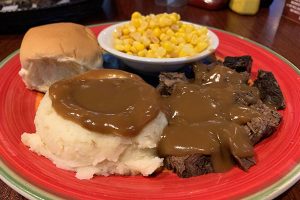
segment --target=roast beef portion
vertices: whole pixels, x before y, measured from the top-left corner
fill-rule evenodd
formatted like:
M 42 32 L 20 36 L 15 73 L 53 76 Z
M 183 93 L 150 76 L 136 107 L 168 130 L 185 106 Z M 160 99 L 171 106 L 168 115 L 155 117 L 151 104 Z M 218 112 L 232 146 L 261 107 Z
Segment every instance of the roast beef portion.
M 164 165 L 166 168 L 171 170 L 176 173 L 179 177 L 186 178 L 194 176 L 197 176 L 205 174 L 214 172 L 210 156 L 205 156 L 201 154 L 191 154 L 193 155 L 181 156 L 169 156 L 164 159 Z
M 259 142 L 265 138 L 271 135 L 276 130 L 280 123 L 281 119 L 281 115 L 276 111 L 270 108 L 264 104 L 260 101 L 250 107 L 257 109 L 262 115 L 262 117 L 257 117 L 250 120 L 244 127 L 248 133 L 250 139 L 253 145 L 257 144 Z M 196 176 L 214 172 L 213 168 L 211 163 L 210 156 L 207 156 L 199 154 L 193 154 L 188 156 L 169 156 L 165 158 L 164 163 L 165 167 L 169 169 L 174 171 L 179 177 L 186 178 L 193 176 Z M 237 164 L 242 170 L 246 171 L 252 166 L 256 164 L 254 157 L 238 158 L 240 157 L 233 157 Z
M 172 94 L 173 88 L 174 87 L 176 83 L 188 82 L 188 80 L 184 73 L 172 72 L 161 72 L 159 76 L 159 84 L 157 87 L 158 90 L 162 96 L 168 96 Z
M 164 165 L 167 169 L 171 170 L 175 173 L 180 177 L 184 178 L 188 178 L 194 176 L 205 175 L 203 174 L 213 173 L 214 171 L 212 164 L 211 157 L 209 156 L 204 155 L 200 154 L 191 154 L 193 155 L 181 156 L 169 156 L 164 159 Z M 254 157 L 241 158 L 237 157 L 233 157 L 233 160 L 235 160 L 238 166 L 245 171 L 246 171 L 252 166 L 256 164 Z
M 285 107 L 285 103 L 283 95 L 278 83 L 277 82 L 272 72 L 262 71 L 264 70 L 260 70 L 259 69 L 257 78 L 254 83 L 255 87 L 259 88 L 260 93 L 260 97 L 262 101 L 266 104 L 273 106 L 277 109 L 284 109 Z
M 203 83 L 207 82 L 208 81 L 207 78 L 208 78 L 207 75 L 210 71 L 212 71 L 215 66 L 225 66 L 220 62 L 216 62 L 208 65 L 201 63 L 197 63 L 193 65 L 194 77 L 195 80 L 200 81 Z M 241 76 L 242 74 L 242 79 L 241 79 L 243 83 L 247 83 L 248 79 L 249 81 L 250 74 L 246 71 L 240 72 Z M 222 78 L 225 79 L 222 81 L 226 82 L 230 82 L 230 77 L 225 74 L 222 75 L 226 75 Z
M 236 156 L 234 157 L 236 162 L 239 167 L 245 171 L 246 171 L 252 166 L 256 164 L 256 162 L 254 158 L 255 157 L 240 158 Z
M 255 91 L 237 91 L 234 96 L 235 99 L 234 100 L 237 104 L 247 106 L 249 106 L 257 103 L 257 99 Z
M 267 72 L 260 70 L 256 81 L 253 87 L 254 88 L 253 92 L 245 91 L 241 90 L 236 92 L 234 96 L 234 100 L 237 104 L 249 107 L 258 111 L 261 115 L 258 117 L 251 118 L 244 126 L 249 136 L 251 143 L 254 145 L 275 132 L 279 125 L 281 120 L 281 115 L 274 109 L 266 105 L 266 102 L 276 108 L 284 108 L 285 106 L 283 96 L 277 82 L 272 73 Z M 197 153 L 184 156 L 169 156 L 165 157 L 164 162 L 165 167 L 175 172 L 180 177 L 186 178 L 214 172 L 214 170 L 210 156 Z M 162 73 L 160 76 L 160 83 L 158 89 L 162 95 L 172 95 L 173 87 L 178 83 L 193 81 L 186 78 L 183 73 L 174 73 Z M 245 80 L 249 79 L 249 70 L 251 67 L 252 59 L 248 56 L 244 56 L 242 57 L 226 57 L 224 64 L 237 71 L 245 74 Z M 252 166 L 256 164 L 254 157 L 245 157 L 243 158 L 232 156 L 232 158 L 241 169 L 247 171 Z M 200 80 L 204 73 L 209 71 L 211 66 L 221 63 L 214 63 L 209 66 L 207 66 L 200 64 L 194 68 L 195 78 Z M 256 95 L 258 95 L 262 100 L 257 100 Z M 255 90 L 260 91 L 256 94 Z
M 235 70 L 235 71 L 240 72 L 245 72 L 245 71 L 250 73 L 251 71 L 252 64 L 252 60 L 251 56 L 245 55 L 247 56 L 233 57 L 229 56 L 225 57 L 224 62 L 223 61 L 224 66 L 228 67 Z
M 250 106 L 252 108 L 256 109 L 261 115 L 262 116 L 258 117 L 252 119 L 244 126 L 247 131 L 251 141 L 253 145 L 257 144 L 258 142 L 274 133 L 277 128 L 279 125 L 281 120 L 281 116 L 276 110 L 272 109 L 260 101 L 258 103 Z

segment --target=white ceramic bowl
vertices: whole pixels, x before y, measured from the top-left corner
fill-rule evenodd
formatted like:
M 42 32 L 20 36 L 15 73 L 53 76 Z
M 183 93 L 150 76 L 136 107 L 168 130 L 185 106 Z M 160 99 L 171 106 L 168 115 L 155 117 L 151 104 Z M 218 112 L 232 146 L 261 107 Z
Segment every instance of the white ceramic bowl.
M 207 49 L 200 53 L 193 56 L 188 57 L 172 58 L 149 58 L 137 56 L 129 55 L 113 48 L 113 37 L 112 33 L 117 27 L 129 22 L 130 21 L 126 21 L 110 26 L 102 31 L 98 36 L 98 41 L 100 45 L 104 50 L 117 57 L 121 59 L 124 63 L 130 67 L 135 69 L 141 72 L 151 73 L 165 71 L 174 71 L 178 69 L 188 63 L 203 59 L 215 51 L 219 44 L 219 40 L 217 36 L 212 31 L 208 30 L 208 35 L 210 43 Z M 185 23 L 191 24 L 195 26 L 201 26 L 199 25 L 187 22 L 182 22 Z

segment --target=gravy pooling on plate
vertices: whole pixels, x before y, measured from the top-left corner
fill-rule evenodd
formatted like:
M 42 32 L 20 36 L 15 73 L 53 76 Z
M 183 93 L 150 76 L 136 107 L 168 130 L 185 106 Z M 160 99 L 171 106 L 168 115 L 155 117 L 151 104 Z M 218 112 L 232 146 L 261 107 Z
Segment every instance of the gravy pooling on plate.
M 155 89 L 137 76 L 129 73 L 118 70 L 94 70 L 70 79 L 59 81 L 52 85 L 49 90 L 49 94 L 52 101 L 52 105 L 58 114 L 69 120 L 73 121 L 90 130 L 101 133 L 108 134 L 112 133 L 117 135 L 128 136 L 132 136 L 136 135 L 142 130 L 145 125 L 156 117 L 160 111 L 159 95 Z
M 162 98 L 167 107 L 169 115 L 169 125 L 165 129 L 161 140 L 158 146 L 158 152 L 161 157 L 172 156 L 183 156 L 198 153 L 211 156 L 214 169 L 217 172 L 223 172 L 233 167 L 232 156 L 236 156 L 240 158 L 250 157 L 254 155 L 253 148 L 248 135 L 243 125 L 251 119 L 260 115 L 257 111 L 246 106 L 238 105 L 235 101 L 234 96 L 237 91 L 243 91 L 253 93 L 255 97 L 253 101 L 259 100 L 259 93 L 257 89 L 247 85 L 245 77 L 242 74 L 223 66 L 216 65 L 208 71 L 204 67 L 197 69 L 196 78 L 194 82 L 190 83 L 177 83 L 171 96 Z

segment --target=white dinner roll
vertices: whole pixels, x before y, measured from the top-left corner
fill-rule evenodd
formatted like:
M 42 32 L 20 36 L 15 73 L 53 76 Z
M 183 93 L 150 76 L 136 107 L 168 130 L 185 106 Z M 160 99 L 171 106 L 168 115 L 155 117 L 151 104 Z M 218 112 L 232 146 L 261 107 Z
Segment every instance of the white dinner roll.
M 88 28 L 79 24 L 69 23 L 53 23 L 55 24 L 44 25 L 32 28 L 26 33 L 23 39 L 20 50 L 20 55 L 21 69 L 19 73 L 27 87 L 27 88 L 44 92 L 46 92 L 51 84 L 59 80 L 82 73 L 89 70 L 102 67 L 102 51 L 93 32 Z

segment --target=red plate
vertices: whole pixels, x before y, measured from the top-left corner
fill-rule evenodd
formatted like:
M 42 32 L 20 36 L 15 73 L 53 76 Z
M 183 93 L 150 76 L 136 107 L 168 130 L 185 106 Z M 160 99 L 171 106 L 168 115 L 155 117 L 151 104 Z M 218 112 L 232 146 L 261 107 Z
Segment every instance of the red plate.
M 284 58 L 268 49 L 256 43 L 229 33 L 218 30 L 212 29 L 219 37 L 220 45 L 216 52 L 218 56 L 223 57 L 227 55 L 238 56 L 247 54 L 253 56 L 253 70 L 255 74 L 259 68 L 273 72 L 283 92 L 287 106 L 283 113 L 283 120 L 276 133 L 255 147 L 257 165 L 253 167 L 247 172 L 235 168 L 226 173 L 218 174 L 211 174 L 185 179 L 180 178 L 169 172 L 164 172 L 156 177 L 143 177 L 139 176 L 129 177 L 114 176 L 108 177 L 97 176 L 91 180 L 79 180 L 75 178 L 75 173 L 56 168 L 49 160 L 30 151 L 21 142 L 20 137 L 23 132 L 35 132 L 35 127 L 33 122 L 35 114 L 35 104 L 39 94 L 26 89 L 18 73 L 20 66 L 18 51 L 1 62 L 0 78 L 0 178 L 23 195 L 31 199 L 63 198 L 88 199 L 142 199 L 146 198 L 158 199 L 238 199 L 247 197 L 265 199 L 275 197 L 288 188 L 300 178 L 300 131 L 299 127 L 300 121 L 300 81 L 299 70 Z M 93 31 L 97 34 L 108 25 L 92 26 Z

